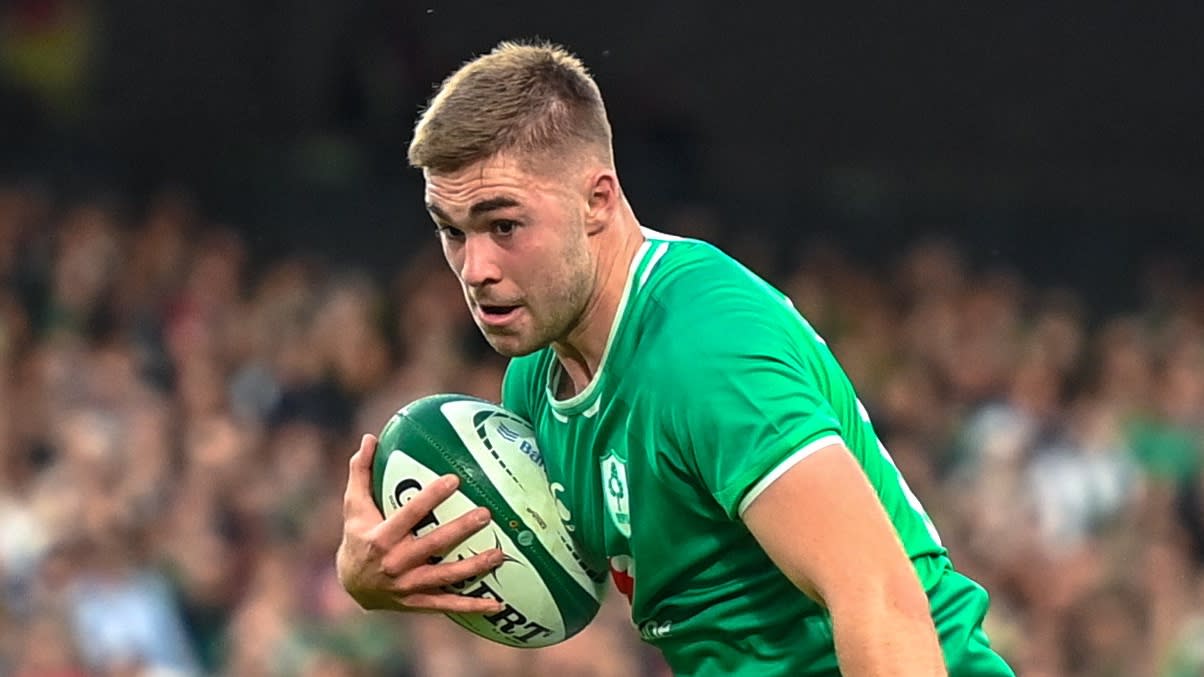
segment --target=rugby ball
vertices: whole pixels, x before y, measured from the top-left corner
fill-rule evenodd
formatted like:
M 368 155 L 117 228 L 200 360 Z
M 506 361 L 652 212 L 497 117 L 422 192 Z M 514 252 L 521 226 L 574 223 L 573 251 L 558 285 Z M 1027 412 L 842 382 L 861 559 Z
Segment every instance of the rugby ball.
M 455 622 L 479 636 L 509 646 L 531 648 L 544 647 L 564 641 L 584 628 L 599 610 L 605 572 L 590 567 L 573 540 L 564 520 L 568 514 L 550 487 L 531 426 L 520 417 L 492 403 L 466 395 L 442 394 L 421 398 L 398 411 L 381 431 L 373 467 L 373 496 L 385 517 L 391 515 L 424 487 L 447 473 L 460 477 L 459 489 L 413 528 L 419 536 L 482 505 L 491 511 L 492 522 L 446 554 L 445 558 L 462 559 L 496 546 L 504 552 L 504 562 L 490 573 L 446 588 L 461 595 L 497 599 L 505 608 L 497 614 L 445 614 Z

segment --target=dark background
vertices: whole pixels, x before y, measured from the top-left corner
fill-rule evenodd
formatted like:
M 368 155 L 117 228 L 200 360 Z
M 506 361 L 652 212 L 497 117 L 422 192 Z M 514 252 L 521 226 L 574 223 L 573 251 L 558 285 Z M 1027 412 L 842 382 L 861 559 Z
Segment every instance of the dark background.
M 210 217 L 246 231 L 257 256 L 315 249 L 336 259 L 387 270 L 427 237 L 420 176 L 403 161 L 411 126 L 434 85 L 460 63 L 503 39 L 539 36 L 564 43 L 591 67 L 609 104 L 621 179 L 645 225 L 667 227 L 685 206 L 714 215 L 724 244 L 752 237 L 787 259 L 818 236 L 873 260 L 886 260 L 903 245 L 933 233 L 951 235 L 977 265 L 1016 267 L 1039 283 L 1074 285 L 1099 307 L 1123 307 L 1138 300 L 1141 275 L 1155 257 L 1195 276 L 1204 266 L 1204 96 L 1200 40 L 1204 11 L 1198 2 L 1166 2 L 1147 7 L 1102 3 L 855 3 L 612 2 L 607 4 L 330 0 L 115 0 L 103 3 L 12 0 L 4 4 L 4 70 L 0 92 L 0 158 L 9 179 L 35 179 L 72 198 L 113 195 L 136 210 L 144 198 L 166 188 L 186 188 Z M 55 56 L 32 68 L 17 62 L 48 35 L 60 37 Z
M 339 585 L 334 568 L 348 455 L 363 431 L 379 430 L 401 404 L 437 392 L 497 399 L 505 369 L 464 311 L 461 289 L 436 255 L 419 174 L 403 161 L 412 124 L 435 85 L 458 65 L 503 39 L 540 36 L 567 44 L 593 69 L 611 109 L 622 185 L 647 226 L 706 233 L 788 292 L 838 356 L 897 465 L 938 526 L 957 567 L 992 593 L 985 628 L 993 644 L 1025 677 L 1197 677 L 1204 673 L 1204 104 L 1201 65 L 1204 4 L 1159 2 L 1140 9 L 1097 3 L 740 4 L 731 2 L 509 3 L 361 0 L 0 0 L 0 591 L 0 676 L 112 675 L 203 667 L 205 674 L 546 675 L 665 676 L 662 661 L 638 642 L 620 595 L 586 633 L 547 652 L 504 651 L 431 614 L 364 614 Z

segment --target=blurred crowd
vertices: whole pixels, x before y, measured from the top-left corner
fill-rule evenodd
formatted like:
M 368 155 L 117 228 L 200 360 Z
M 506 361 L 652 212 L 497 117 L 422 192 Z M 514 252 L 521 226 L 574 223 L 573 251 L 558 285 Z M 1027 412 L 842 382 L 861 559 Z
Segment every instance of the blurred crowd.
M 362 432 L 378 431 L 397 407 L 427 393 L 457 391 L 497 400 L 504 364 L 480 339 L 436 247 L 418 249 L 387 278 L 309 255 L 257 260 L 236 230 L 208 221 L 187 196 L 167 192 L 136 208 L 102 199 L 66 202 L 32 187 L 0 187 L 0 676 L 159 675 L 664 676 L 660 657 L 638 642 L 621 595 L 612 594 L 595 625 L 564 645 L 540 651 L 510 650 L 473 637 L 442 617 L 362 612 L 342 591 L 333 572 L 347 462 Z M 783 267 L 748 242 L 730 247 L 791 295 L 845 365 L 898 464 L 933 517 L 956 564 L 993 593 L 987 631 L 1021 674 L 1036 677 L 1187 677 L 1204 671 L 1204 285 L 1172 266 L 1150 266 L 1141 305 L 1096 317 L 1077 290 L 1041 288 L 1010 269 L 975 266 L 953 242 L 919 241 L 887 263 L 861 261 L 826 243 L 809 243 Z M 711 232 L 713 217 L 686 209 L 663 229 L 687 234 Z

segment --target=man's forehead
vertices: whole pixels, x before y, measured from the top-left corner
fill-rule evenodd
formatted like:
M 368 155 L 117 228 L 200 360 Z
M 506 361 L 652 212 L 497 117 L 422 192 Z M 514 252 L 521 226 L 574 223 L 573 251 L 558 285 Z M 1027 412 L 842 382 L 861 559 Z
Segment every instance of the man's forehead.
M 467 163 L 455 169 L 445 169 L 441 170 L 428 167 L 422 168 L 423 176 L 428 182 L 434 179 L 442 181 L 453 180 L 461 177 L 486 176 L 501 173 L 523 173 L 529 163 L 524 163 L 512 153 L 500 152 Z
M 424 197 L 427 210 L 440 215 L 452 214 L 474 216 L 484 212 L 500 209 L 525 206 L 531 201 L 527 191 L 518 186 L 483 182 L 479 185 L 449 190 L 444 186 L 427 181 Z
M 463 195 L 479 193 L 483 191 L 492 192 L 514 192 L 524 186 L 532 184 L 535 177 L 524 171 L 515 163 L 488 158 L 451 171 L 438 171 L 427 168 L 423 170 L 427 197 L 436 196 L 446 199 L 454 199 Z
M 544 197 L 569 193 L 569 186 L 565 184 L 563 177 L 553 177 L 527 172 L 512 164 L 506 167 L 476 165 L 454 172 L 424 171 L 425 184 L 424 197 L 428 210 L 440 214 L 452 213 L 458 216 L 464 213 L 476 214 L 494 209 L 529 206 L 542 202 Z

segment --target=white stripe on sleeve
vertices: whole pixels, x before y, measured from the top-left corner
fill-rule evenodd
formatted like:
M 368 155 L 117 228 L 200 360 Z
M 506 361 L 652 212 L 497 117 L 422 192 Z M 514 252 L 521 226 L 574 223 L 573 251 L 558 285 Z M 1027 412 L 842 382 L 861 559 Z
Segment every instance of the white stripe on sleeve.
M 843 443 L 843 439 L 837 434 L 831 434 L 812 441 L 783 460 L 752 487 L 741 501 L 738 507 L 738 513 L 741 517 L 754 500 L 762 494 L 770 485 L 794 466 L 820 449 L 838 443 Z

